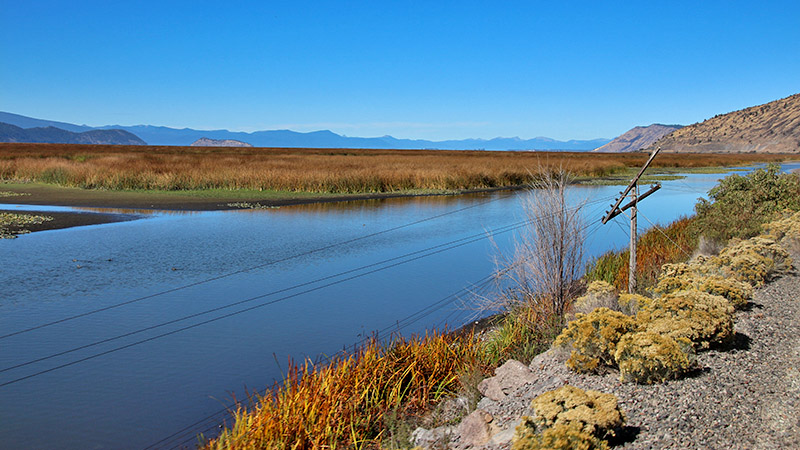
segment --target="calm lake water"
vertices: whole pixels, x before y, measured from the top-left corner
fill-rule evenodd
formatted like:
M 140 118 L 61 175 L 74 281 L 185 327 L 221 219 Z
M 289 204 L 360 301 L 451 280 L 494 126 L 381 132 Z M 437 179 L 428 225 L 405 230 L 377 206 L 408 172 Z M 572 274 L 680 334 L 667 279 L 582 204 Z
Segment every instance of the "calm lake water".
M 35 233 L 0 242 L 0 336 L 127 301 L 138 300 L 127 305 L 0 339 L 0 384 L 11 383 L 0 387 L 0 448 L 145 448 L 155 443 L 158 449 L 193 443 L 196 432 L 212 433 L 225 416 L 213 415 L 249 390 L 262 390 L 280 377 L 289 357 L 299 360 L 337 352 L 378 330 L 415 334 L 434 326 L 458 327 L 474 318 L 469 294 L 448 297 L 464 289 L 477 291 L 476 283 L 491 274 L 496 247 L 508 253 L 515 231 L 495 235 L 493 245 L 485 234 L 522 221 L 521 191 L 477 195 L 362 201 L 288 207 L 254 211 L 177 213 L 141 212 L 141 220 Z M 723 176 L 714 174 L 663 182 L 664 188 L 640 204 L 640 230 L 692 213 L 694 203 Z M 599 219 L 622 187 L 573 187 L 571 195 L 592 201 L 587 207 L 588 257 L 628 244 L 628 223 L 624 215 L 601 227 Z M 150 327 L 156 328 L 16 368 L 11 367 Z M 159 327 L 154 326 L 236 302 L 242 304 Z M 259 305 L 263 306 L 205 324 L 201 322 Z M 4 205 L 22 210 L 43 210 L 39 207 Z M 159 441 L 182 430 L 170 440 Z

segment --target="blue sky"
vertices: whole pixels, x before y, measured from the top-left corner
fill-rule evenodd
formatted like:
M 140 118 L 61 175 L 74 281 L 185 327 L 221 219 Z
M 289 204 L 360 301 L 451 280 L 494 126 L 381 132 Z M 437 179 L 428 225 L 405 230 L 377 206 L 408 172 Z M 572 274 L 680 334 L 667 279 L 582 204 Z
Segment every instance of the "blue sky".
M 716 115 L 800 92 L 800 1 L 574 2 L 367 1 L 363 2 L 245 1 L 74 1 L 0 0 L 0 110 L 36 117 L 89 125 L 146 124 L 205 129 L 220 128 L 248 131 L 285 128 L 301 131 L 324 129 L 351 136 L 392 135 L 399 138 L 444 139 L 547 136 L 558 139 L 612 138 L 633 127 L 657 122 L 688 124 Z

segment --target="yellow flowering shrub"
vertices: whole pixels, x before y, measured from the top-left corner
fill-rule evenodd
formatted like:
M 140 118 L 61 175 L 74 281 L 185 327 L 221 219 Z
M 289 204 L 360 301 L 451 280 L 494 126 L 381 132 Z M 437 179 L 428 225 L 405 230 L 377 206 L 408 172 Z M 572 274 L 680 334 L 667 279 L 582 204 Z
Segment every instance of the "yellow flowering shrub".
M 636 320 L 622 313 L 605 308 L 598 308 L 588 314 L 577 314 L 575 319 L 570 321 L 554 342 L 554 346 L 573 349 L 566 365 L 576 372 L 595 372 L 603 366 L 613 366 L 615 347 L 622 335 L 636 329 Z
M 558 424 L 544 430 L 541 434 L 537 434 L 530 418 L 523 416 L 523 422 L 516 428 L 514 437 L 512 441 L 512 450 L 605 450 L 609 448 L 607 441 L 598 438 L 582 430 L 579 424 Z
M 724 268 L 732 275 L 738 279 L 757 287 L 762 285 L 771 278 L 774 274 L 788 271 L 792 266 L 792 261 L 787 251 L 777 243 L 775 239 L 769 236 L 762 235 L 744 241 L 734 242 L 720 252 L 719 258 Z
M 531 406 L 534 411 L 532 422 L 538 430 L 544 430 L 560 424 L 567 425 L 576 425 L 580 431 L 587 433 L 602 439 L 617 435 L 616 431 L 624 425 L 625 419 L 624 413 L 619 409 L 617 398 L 613 395 L 591 390 L 586 391 L 570 385 L 566 385 L 560 388 L 541 394 L 532 401 Z
M 620 311 L 628 315 L 635 315 L 638 311 L 651 303 L 654 299 L 638 294 L 620 294 L 618 302 L 620 306 Z
M 660 277 L 657 285 L 654 290 L 656 293 L 665 294 L 681 290 L 695 289 L 704 292 L 724 297 L 729 301 L 734 308 L 741 308 L 745 306 L 752 297 L 753 291 L 753 287 L 749 284 L 738 280 L 717 275 L 702 275 L 692 272 L 686 272 L 681 275 L 665 277 Z
M 593 281 L 588 285 L 586 294 L 576 299 L 573 303 L 573 311 L 580 313 L 588 313 L 600 307 L 605 307 L 616 310 L 618 307 L 616 290 L 613 285 L 604 281 Z
M 620 370 L 620 380 L 624 382 L 634 382 L 642 384 L 660 383 L 670 379 L 677 378 L 689 370 L 695 364 L 695 354 L 690 340 L 680 336 L 677 341 L 669 337 L 651 332 L 639 332 L 624 335 L 616 347 L 615 359 Z
M 676 340 L 681 337 L 687 338 L 702 348 L 706 348 L 713 344 L 721 344 L 730 340 L 733 335 L 733 307 L 725 298 L 693 289 L 688 289 L 667 294 L 657 299 L 649 306 L 641 310 L 637 315 L 637 321 L 643 330 L 671 337 Z

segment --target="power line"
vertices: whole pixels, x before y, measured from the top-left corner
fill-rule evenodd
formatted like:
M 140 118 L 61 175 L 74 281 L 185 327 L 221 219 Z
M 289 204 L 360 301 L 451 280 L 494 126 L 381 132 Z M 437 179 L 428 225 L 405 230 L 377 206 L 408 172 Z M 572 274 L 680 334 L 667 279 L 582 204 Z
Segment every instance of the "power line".
M 2 387 L 70 366 L 118 351 L 191 329 L 250 311 L 269 305 L 335 285 L 403 264 L 414 261 L 482 240 L 486 236 L 482 236 L 477 238 L 465 241 L 402 261 L 345 278 L 266 302 L 251 306 L 247 308 L 229 313 L 177 329 L 131 343 L 95 354 L 24 376 L 0 384 Z M 503 230 L 494 232 L 498 235 L 519 228 L 527 223 L 527 221 L 520 224 L 507 227 Z M 272 294 L 264 294 L 241 301 L 240 303 L 253 301 Z
M 187 426 L 176 432 L 145 448 L 144 450 L 148 450 L 175 438 L 179 438 L 183 436 L 189 431 L 192 435 L 189 440 L 185 440 L 172 448 L 176 447 L 196 438 L 197 434 L 201 434 L 218 426 L 217 422 L 198 433 L 193 430 L 195 427 L 229 411 L 238 404 L 234 403 L 192 424 Z M 414 323 L 414 321 L 407 322 L 407 319 L 413 318 L 424 312 L 428 311 L 432 312 L 440 308 L 430 309 L 441 304 L 447 300 L 458 298 L 461 293 L 468 292 L 468 288 L 465 287 L 447 296 L 404 318 L 399 321 L 387 326 L 376 332 L 376 336 L 396 328 L 398 331 Z M 492 281 L 493 275 L 489 275 L 476 282 L 470 284 L 473 285 L 483 285 L 488 281 Z M 361 345 L 371 339 L 371 337 L 365 337 L 356 342 L 354 346 Z M 336 354 L 343 353 L 343 350 L 325 358 L 329 363 Z M 263 393 L 260 391 L 255 394 L 265 395 L 270 388 L 266 388 Z
M 652 222 L 652 221 L 642 214 L 643 217 L 658 231 L 665 237 L 682 252 L 687 256 L 691 256 L 689 252 L 688 252 L 673 240 L 657 225 Z
M 483 237 L 484 233 L 469 236 L 431 247 L 366 265 L 313 280 L 277 290 L 264 294 L 178 318 L 94 342 L 15 365 L 0 369 L 0 373 L 40 362 L 99 345 L 173 324 L 254 301 L 266 297 L 286 292 L 363 270 L 378 265 L 385 264 L 405 258 L 479 237 Z M 527 223 L 523 221 L 500 228 L 497 232 L 502 233 L 518 227 L 523 226 Z
M 166 336 L 201 325 L 257 308 L 271 304 L 367 275 L 372 273 L 439 253 L 478 241 L 486 237 L 485 232 L 469 236 L 403 255 L 335 274 L 260 295 L 165 322 L 87 344 L 1 369 L 0 373 L 5 372 L 106 343 L 194 318 L 247 303 L 270 296 L 307 286 L 353 273 L 372 267 L 404 259 L 416 255 L 421 255 L 414 258 L 360 274 L 300 292 L 269 302 L 201 322 L 123 346 L 78 360 L 83 361 L 155 339 Z M 524 226 L 532 221 L 523 221 L 502 227 L 491 232 L 501 234 Z M 77 362 L 71 362 L 32 375 L 1 384 L 0 387 L 40 374 L 75 364 Z M 592 203 L 606 200 L 599 199 Z
M 158 441 L 143 449 L 148 450 L 171 440 L 180 439 L 190 434 L 189 438 L 176 444 L 171 448 L 176 448 L 196 439 L 198 434 L 203 434 L 220 425 L 218 423 L 214 423 L 199 432 L 192 430 L 198 425 L 209 421 L 231 410 L 238 403 L 234 403 Z M 429 315 L 447 305 L 449 300 L 457 300 L 461 293 L 469 292 L 469 288 L 465 287 L 439 300 L 395 323 L 377 331 L 374 336 L 376 337 L 396 327 L 398 332 L 402 329 Z M 477 291 L 481 291 L 487 288 L 494 277 L 493 273 L 470 285 L 478 286 Z M 584 239 L 585 241 L 600 228 L 600 224 L 587 224 L 583 230 L 588 230 Z M 447 322 L 458 310 L 453 310 L 444 320 L 437 323 L 437 327 Z M 365 337 L 353 344 L 354 349 L 373 337 Z M 325 358 L 329 363 L 335 355 L 346 352 L 344 350 Z M 605 200 L 612 197 L 609 197 L 586 203 L 590 204 Z M 270 388 L 266 388 L 263 393 L 257 392 L 256 394 L 265 395 Z
M 491 199 L 461 208 L 422 219 L 362 236 L 303 252 L 279 259 L 202 280 L 129 300 L 60 319 L 2 335 L 0 335 L 0 340 L 91 315 L 139 302 L 167 294 L 215 281 L 250 271 L 264 268 L 269 266 L 334 248 L 402 229 L 449 215 L 461 212 L 499 200 L 502 197 L 496 197 Z

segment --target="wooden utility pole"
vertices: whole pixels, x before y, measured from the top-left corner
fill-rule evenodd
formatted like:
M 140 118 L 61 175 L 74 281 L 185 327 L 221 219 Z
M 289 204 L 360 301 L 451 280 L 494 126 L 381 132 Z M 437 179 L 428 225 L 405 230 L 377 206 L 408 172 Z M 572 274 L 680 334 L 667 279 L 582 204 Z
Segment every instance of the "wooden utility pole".
M 629 268 L 628 289 L 629 293 L 634 293 L 636 285 L 636 280 L 635 276 L 636 270 L 637 225 L 637 203 L 662 187 L 659 182 L 650 188 L 647 192 L 640 196 L 638 194 L 638 183 L 639 179 L 660 150 L 659 146 L 650 156 L 639 172 L 631 181 L 624 191 L 620 192 L 620 196 L 612 206 L 610 211 L 606 211 L 606 215 L 602 218 L 603 225 L 627 209 L 631 209 L 630 253 Z M 621 203 L 629 193 L 632 200 L 624 206 L 620 207 Z
M 628 289 L 628 293 L 634 293 L 636 286 L 636 280 L 635 271 L 637 260 L 637 242 L 638 238 L 637 227 L 637 207 L 638 183 L 636 183 L 631 191 L 631 204 L 632 202 L 630 221 L 630 251 L 629 266 Z

